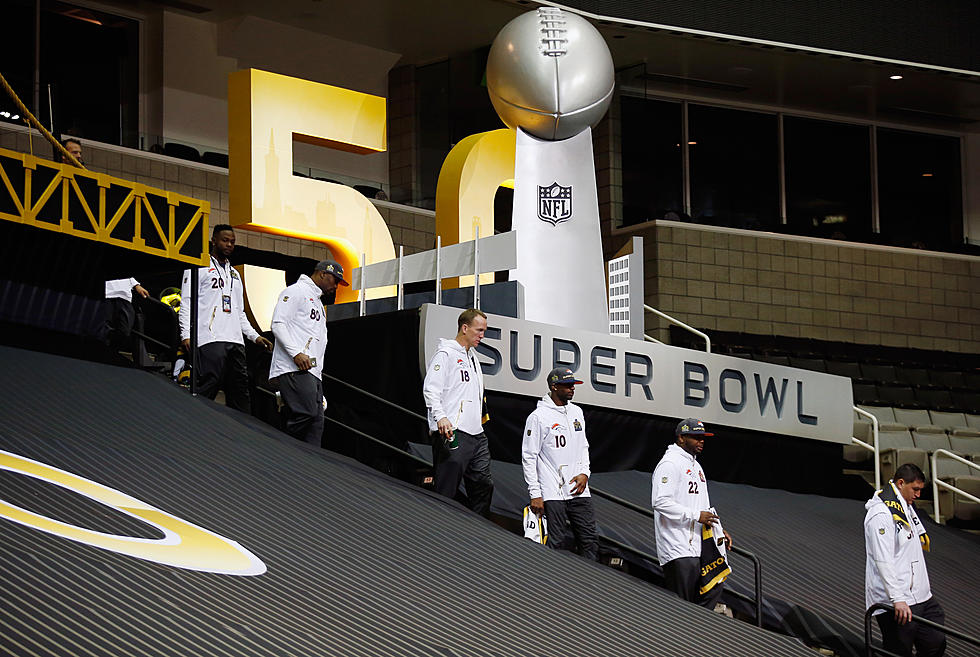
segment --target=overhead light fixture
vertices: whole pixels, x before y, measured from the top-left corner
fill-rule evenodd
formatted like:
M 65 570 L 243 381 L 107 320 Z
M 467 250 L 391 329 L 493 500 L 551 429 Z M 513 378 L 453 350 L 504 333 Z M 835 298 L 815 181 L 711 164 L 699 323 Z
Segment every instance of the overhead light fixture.
M 922 177 L 933 177 L 934 174 L 932 173 L 924 173 L 923 172 Z
M 9 118 L 11 118 L 11 120 L 17 120 L 20 118 L 19 115 L 15 114 Z
M 688 145 L 695 145 L 698 143 L 695 141 L 690 141 L 689 140 Z
M 903 76 L 901 75 L 896 74 L 894 75 L 889 76 L 889 79 L 894 80 L 899 80 L 903 79 Z

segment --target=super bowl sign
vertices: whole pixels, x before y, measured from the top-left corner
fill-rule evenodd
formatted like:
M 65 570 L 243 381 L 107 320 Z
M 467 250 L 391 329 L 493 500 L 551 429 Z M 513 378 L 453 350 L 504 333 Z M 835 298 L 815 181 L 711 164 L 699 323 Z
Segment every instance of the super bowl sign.
M 847 444 L 851 442 L 853 406 L 851 383 L 849 378 L 720 355 L 490 314 L 484 340 L 478 350 L 487 390 L 539 397 L 547 393 L 546 375 L 555 366 L 568 366 L 584 384 L 576 387 L 576 403 L 674 418 L 696 416 L 709 423 Z M 440 338 L 455 335 L 459 309 L 428 304 L 422 307 L 420 334 L 420 367 L 423 372 Z

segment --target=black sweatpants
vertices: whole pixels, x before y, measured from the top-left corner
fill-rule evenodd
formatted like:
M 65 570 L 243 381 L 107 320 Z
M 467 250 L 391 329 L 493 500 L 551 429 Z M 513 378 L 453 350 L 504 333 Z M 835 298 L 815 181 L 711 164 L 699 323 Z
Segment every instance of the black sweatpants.
M 455 498 L 461 482 L 465 482 L 465 488 L 469 508 L 488 518 L 493 490 L 493 485 L 490 468 L 490 456 L 487 436 L 483 433 L 472 435 L 457 429 L 458 448 L 454 450 L 448 449 L 445 439 L 437 432 L 432 434 L 434 467 L 434 488 L 436 492 L 450 498 Z
M 102 329 L 103 339 L 107 345 L 116 350 L 132 349 L 133 345 L 131 338 L 136 316 L 135 308 L 131 302 L 125 299 L 117 298 L 111 298 L 104 301 L 104 308 L 105 322 Z
M 282 399 L 288 410 L 286 425 L 286 432 L 299 439 L 319 447 L 322 439 L 324 423 L 324 415 L 321 401 L 323 394 L 321 379 L 308 372 L 297 372 L 284 373 L 276 378 Z
M 220 388 L 225 392 L 226 406 L 250 414 L 249 384 L 244 346 L 236 343 L 224 342 L 212 342 L 198 348 L 197 379 L 197 394 L 213 400 Z
M 897 654 L 912 657 L 914 645 L 916 657 L 941 657 L 946 651 L 946 638 L 944 633 L 914 621 L 898 626 L 892 611 L 875 615 L 882 635 L 884 648 Z M 927 601 L 909 606 L 912 614 L 945 625 L 945 614 L 941 606 L 933 596 Z
M 579 497 L 568 500 L 560 500 L 544 501 L 548 535 L 547 546 L 554 549 L 574 551 L 590 560 L 596 560 L 598 548 L 595 518 L 591 497 Z
M 708 609 L 713 610 L 723 591 L 724 585 L 721 581 L 705 594 L 700 593 L 700 580 L 701 566 L 699 557 L 681 557 L 670 561 L 662 566 L 665 578 L 665 588 L 675 593 L 684 600 L 695 603 Z

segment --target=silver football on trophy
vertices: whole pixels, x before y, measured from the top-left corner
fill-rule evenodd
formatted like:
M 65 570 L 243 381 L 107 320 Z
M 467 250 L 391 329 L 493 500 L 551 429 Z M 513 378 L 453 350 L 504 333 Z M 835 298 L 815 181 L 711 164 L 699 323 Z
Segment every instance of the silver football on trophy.
M 590 23 L 578 15 L 552 7 L 544 7 L 515 18 L 502 28 L 493 42 L 488 59 L 486 77 L 491 102 L 503 122 L 510 128 L 520 127 L 540 139 L 557 140 L 572 137 L 588 127 L 596 125 L 606 112 L 612 99 L 614 87 L 614 69 L 611 54 L 602 36 Z

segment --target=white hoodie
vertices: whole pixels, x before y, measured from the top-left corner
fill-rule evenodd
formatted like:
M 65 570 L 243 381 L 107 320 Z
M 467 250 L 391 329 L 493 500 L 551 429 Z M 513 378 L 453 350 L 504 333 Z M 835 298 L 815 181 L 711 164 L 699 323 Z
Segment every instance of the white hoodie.
M 931 598 L 931 590 L 923 552 L 919 536 L 924 529 L 916 513 L 895 489 L 912 529 L 894 521 L 890 510 L 876 493 L 866 504 L 867 513 L 864 522 L 864 531 L 866 547 L 866 609 L 875 603 L 892 604 L 902 601 L 910 605 L 925 602 Z
M 477 435 L 483 432 L 482 423 L 482 405 L 484 392 L 482 371 L 474 349 L 467 350 L 454 339 L 440 339 L 436 353 L 428 364 L 423 387 L 423 395 L 428 411 L 427 415 L 430 433 L 437 431 L 437 421 L 445 417 L 451 422 L 454 429 L 459 429 L 471 435 Z
M 701 512 L 711 508 L 705 476 L 696 458 L 675 443 L 670 445 L 652 475 L 652 504 L 655 515 L 655 531 L 658 559 L 661 565 L 682 557 L 699 557 L 701 553 L 701 526 L 698 521 Z
M 579 473 L 591 477 L 589 450 L 583 413 L 580 407 L 570 402 L 563 406 L 556 405 L 549 395 L 544 395 L 527 419 L 522 441 L 522 467 L 530 498 L 542 497 L 545 501 L 562 500 L 591 496 L 588 486 L 581 495 L 572 495 L 570 480 Z
M 300 371 L 293 358 L 300 353 L 304 353 L 311 358 L 313 367 L 307 372 L 317 378 L 322 378 L 323 359 L 327 341 L 326 312 L 321 301 L 322 290 L 305 274 L 300 276 L 296 283 L 286 288 L 280 293 L 273 314 L 271 328 L 276 339 L 268 377 L 272 379 L 285 373 Z
M 243 285 L 238 273 L 227 260 L 222 265 L 212 256 L 209 266 L 199 268 L 198 290 L 193 292 L 190 288 L 191 280 L 191 270 L 184 270 L 181 289 L 182 302 L 178 315 L 181 340 L 190 338 L 190 315 L 191 303 L 198 302 L 198 347 L 214 342 L 224 342 L 244 344 L 243 336 L 253 342 L 259 337 L 246 316 L 244 305 Z

